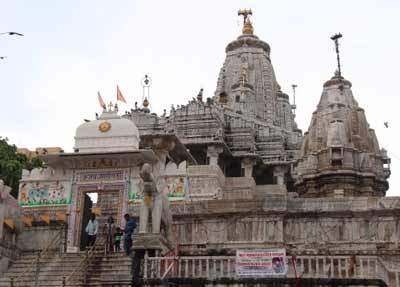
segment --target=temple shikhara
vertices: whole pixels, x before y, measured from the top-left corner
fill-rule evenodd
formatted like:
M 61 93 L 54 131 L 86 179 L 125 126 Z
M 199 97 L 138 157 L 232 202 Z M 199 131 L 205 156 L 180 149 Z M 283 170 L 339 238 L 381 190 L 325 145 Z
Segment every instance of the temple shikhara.
M 46 168 L 23 171 L 17 201 L 9 193 L 11 189 L 0 182 L 0 286 L 294 286 L 400 286 L 400 197 L 385 197 L 389 186 L 390 160 L 367 121 L 366 114 L 353 95 L 351 82 L 343 76 L 340 68 L 321 84 L 322 92 L 307 131 L 303 133 L 295 123 L 295 113 L 301 113 L 280 86 L 271 62 L 270 45 L 255 35 L 250 10 L 240 10 L 238 14 L 244 18 L 242 33 L 225 47 L 226 58 L 216 78 L 216 89 L 213 98 L 204 98 L 202 90 L 186 104 L 174 107 L 160 116 L 151 111 L 148 98 L 128 112 L 119 113 L 117 104 L 103 105 L 102 113 L 76 128 L 73 152 L 68 153 L 58 149 L 40 153 Z M 126 222 L 125 213 L 137 221 L 131 255 L 110 249 L 110 226 L 123 228 Z M 92 214 L 97 215 L 98 233 L 94 246 L 87 247 L 87 225 Z M 340 34 L 332 37 L 337 46 Z

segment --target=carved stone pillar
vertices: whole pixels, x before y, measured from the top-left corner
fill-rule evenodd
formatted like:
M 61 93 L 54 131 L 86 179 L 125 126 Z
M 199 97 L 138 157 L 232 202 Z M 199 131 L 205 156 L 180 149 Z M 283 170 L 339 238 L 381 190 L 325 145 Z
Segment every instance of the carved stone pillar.
M 251 158 L 243 158 L 241 162 L 241 166 L 244 171 L 244 177 L 252 177 L 253 170 L 253 166 L 256 164 L 255 159 Z
M 214 166 L 218 166 L 219 153 L 220 155 L 223 151 L 223 149 L 221 146 L 215 145 L 209 145 L 207 149 L 207 156 L 209 159 L 209 165 Z

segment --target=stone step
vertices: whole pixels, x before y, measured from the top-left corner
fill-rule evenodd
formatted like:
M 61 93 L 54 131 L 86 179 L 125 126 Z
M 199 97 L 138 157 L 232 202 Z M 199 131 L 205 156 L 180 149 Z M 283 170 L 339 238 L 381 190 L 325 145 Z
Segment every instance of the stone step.
M 57 262 L 59 261 L 75 263 L 76 262 L 81 261 L 86 258 L 84 257 L 75 257 L 77 258 L 67 257 L 63 258 L 63 257 L 59 258 L 55 257 L 56 258 L 43 259 L 39 260 L 40 263 L 47 262 Z M 90 257 L 92 261 L 93 260 L 107 262 L 130 262 L 132 258 L 126 257 L 120 257 L 110 258 L 99 256 L 93 256 L 95 257 Z M 28 260 L 20 259 L 22 260 L 17 260 L 13 262 L 14 266 L 19 264 L 23 265 L 36 264 L 37 260 Z
M 131 286 L 130 284 L 131 280 L 129 279 L 130 280 L 126 280 L 110 281 L 109 280 L 103 281 L 87 281 L 85 285 L 83 284 L 83 280 L 78 280 L 66 282 L 66 286 Z M 39 282 L 38 286 L 42 286 L 40 287 L 47 286 L 62 286 L 62 280 L 48 280 Z M 33 287 L 34 285 L 34 281 L 29 281 L 31 282 L 15 282 L 14 285 L 15 287 L 20 286 L 26 286 Z M 10 287 L 10 282 L 0 282 L 0 287 Z
M 99 278 L 92 280 L 87 280 L 85 285 L 82 283 L 84 282 L 83 278 L 74 278 L 66 282 L 66 286 L 130 286 L 131 278 L 113 278 L 109 278 L 100 280 Z M 38 286 L 62 286 L 62 278 L 46 278 L 48 279 L 38 281 Z M 14 287 L 21 286 L 28 286 L 30 287 L 34 286 L 35 280 L 19 280 L 14 282 Z M 2 280 L 0 282 L 0 287 L 9 287 L 11 282 L 10 280 L 6 281 Z
M 39 274 L 36 275 L 36 267 L 37 253 L 27 253 L 23 254 L 16 260 L 12 264 L 6 273 L 3 273 L 0 279 L 0 287 L 10 287 L 11 278 L 14 278 L 14 287 L 26 286 L 33 287 L 37 276 L 38 280 L 39 286 L 62 286 L 63 277 L 67 277 L 73 272 L 75 272 L 72 278 L 68 281 L 66 286 L 120 286 L 118 287 L 131 286 L 131 271 L 132 259 L 122 252 L 118 253 L 111 253 L 104 256 L 103 251 L 101 250 L 92 254 L 89 260 L 89 264 L 86 271 L 87 277 L 87 283 L 84 285 L 83 282 L 85 271 L 83 265 L 81 270 L 75 270 L 82 263 L 86 256 L 86 252 L 62 254 L 55 252 L 46 254 L 40 258 L 39 269 Z
M 39 267 L 40 269 L 45 268 L 49 266 L 53 266 L 55 267 L 60 266 L 64 268 L 70 266 L 77 266 L 84 261 L 82 261 L 68 262 L 60 260 L 61 261 L 55 261 L 43 262 L 39 263 Z M 96 261 L 94 260 L 89 262 L 91 262 L 91 264 L 95 264 L 97 266 L 104 266 L 108 267 L 121 266 L 130 266 L 131 264 L 131 260 L 127 261 L 123 260 L 119 261 Z M 14 264 L 16 265 L 12 265 L 12 267 L 8 270 L 17 270 L 19 271 L 31 269 L 36 269 L 37 265 L 35 263 L 34 265 L 28 264 Z

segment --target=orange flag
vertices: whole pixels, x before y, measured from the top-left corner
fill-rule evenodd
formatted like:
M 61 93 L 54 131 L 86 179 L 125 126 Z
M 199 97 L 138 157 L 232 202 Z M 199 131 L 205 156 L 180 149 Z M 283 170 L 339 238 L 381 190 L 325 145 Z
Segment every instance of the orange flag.
M 126 103 L 126 101 L 121 92 L 118 85 L 117 86 L 117 101 L 120 101 Z
M 98 93 L 98 97 L 99 103 L 103 109 L 106 109 L 106 106 L 101 96 L 99 91 L 96 93 Z

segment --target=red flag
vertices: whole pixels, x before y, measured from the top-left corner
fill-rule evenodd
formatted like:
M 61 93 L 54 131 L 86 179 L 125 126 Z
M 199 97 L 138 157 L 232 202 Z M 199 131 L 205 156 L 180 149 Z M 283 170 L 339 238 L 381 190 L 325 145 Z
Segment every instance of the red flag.
M 121 92 L 118 85 L 117 86 L 117 101 L 120 101 L 126 103 L 126 101 Z
M 106 106 L 101 96 L 99 90 L 98 92 L 98 99 L 100 106 L 104 109 L 106 109 Z

